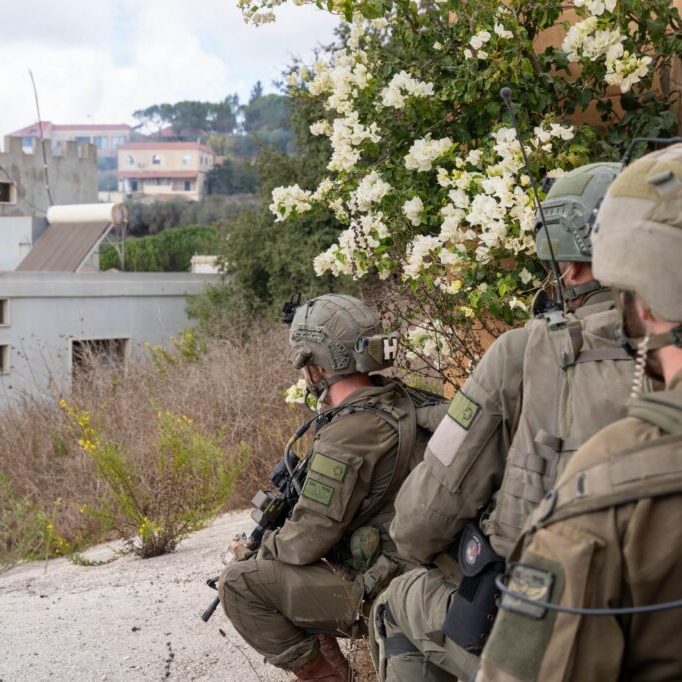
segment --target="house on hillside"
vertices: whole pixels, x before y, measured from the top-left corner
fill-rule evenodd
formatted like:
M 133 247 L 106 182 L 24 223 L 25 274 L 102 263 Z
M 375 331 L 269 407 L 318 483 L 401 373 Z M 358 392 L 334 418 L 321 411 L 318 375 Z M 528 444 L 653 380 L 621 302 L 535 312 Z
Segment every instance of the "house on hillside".
M 216 154 L 209 146 L 193 142 L 129 142 L 120 147 L 118 153 L 118 167 L 119 189 L 126 197 L 137 198 L 146 197 L 158 200 L 174 199 L 178 198 L 193 201 L 200 201 L 207 192 L 206 176 L 216 163 Z
M 0 158 L 0 342 L 0 410 L 29 396 L 48 397 L 67 394 L 88 358 L 124 369 L 131 355 L 145 353 L 144 343 L 164 344 L 190 322 L 185 311 L 187 295 L 200 293 L 206 283 L 216 280 L 214 275 L 187 273 L 153 273 L 99 272 L 98 247 L 112 229 L 124 230 L 125 214 L 121 206 L 97 204 L 96 147 L 66 141 L 57 155 L 50 144 L 45 144 L 47 178 L 40 141 L 32 140 L 32 153 L 23 150 L 21 137 L 7 137 Z M 203 167 L 210 167 L 212 155 L 203 153 Z
M 9 137 L 21 139 L 22 148 L 29 153 L 33 147 L 33 141 L 41 138 L 41 124 L 42 126 L 42 137 L 50 142 L 53 152 L 59 154 L 62 148 L 66 142 L 75 142 L 79 144 L 92 144 L 96 147 L 98 157 L 116 159 L 119 147 L 130 140 L 132 130 L 131 126 L 124 124 L 55 124 L 49 121 L 43 121 L 34 123 L 26 127 L 10 133 Z

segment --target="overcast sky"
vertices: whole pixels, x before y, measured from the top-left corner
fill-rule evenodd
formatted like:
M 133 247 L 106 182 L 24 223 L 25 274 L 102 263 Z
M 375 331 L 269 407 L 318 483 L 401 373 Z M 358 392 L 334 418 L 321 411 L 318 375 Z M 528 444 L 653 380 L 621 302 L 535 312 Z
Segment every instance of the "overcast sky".
M 37 120 L 28 69 L 32 69 L 38 88 L 42 118 L 57 123 L 133 123 L 132 111 L 157 103 L 191 99 L 218 101 L 234 91 L 245 101 L 254 83 L 260 79 L 268 92 L 273 90 L 271 83 L 294 55 L 309 61 L 316 46 L 330 42 L 337 20 L 327 13 L 310 7 L 284 7 L 279 11 L 277 23 L 256 27 L 244 24 L 233 0 L 63 0 L 0 0 L 0 137 Z

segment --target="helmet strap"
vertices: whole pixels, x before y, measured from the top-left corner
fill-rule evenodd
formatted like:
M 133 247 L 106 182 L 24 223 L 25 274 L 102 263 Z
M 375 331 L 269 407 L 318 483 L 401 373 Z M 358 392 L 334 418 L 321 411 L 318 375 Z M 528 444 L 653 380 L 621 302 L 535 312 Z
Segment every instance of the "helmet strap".
M 678 348 L 682 348 L 682 322 L 669 331 L 664 333 L 653 335 L 648 337 L 647 352 L 654 351 L 664 347 L 672 345 Z M 622 325 L 617 332 L 616 338 L 631 357 L 636 357 L 637 353 L 637 349 L 642 343 L 645 337 L 628 337 L 625 332 Z
M 570 287 L 563 285 L 564 299 L 571 301 L 597 291 L 603 288 L 601 284 L 595 279 L 590 280 L 590 281 Z
M 301 368 L 304 370 L 306 382 L 306 393 L 311 395 L 316 399 L 319 411 L 320 407 L 325 401 L 331 386 L 346 376 L 337 374 L 330 377 L 323 377 L 317 382 L 313 382 L 310 372 L 309 367 L 307 366 Z

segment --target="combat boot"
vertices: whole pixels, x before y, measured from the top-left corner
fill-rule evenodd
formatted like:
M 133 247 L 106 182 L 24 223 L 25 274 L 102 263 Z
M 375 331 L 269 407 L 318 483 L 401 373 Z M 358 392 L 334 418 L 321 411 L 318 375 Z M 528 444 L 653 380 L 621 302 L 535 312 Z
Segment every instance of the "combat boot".
M 320 650 L 315 658 L 309 661 L 295 671 L 296 679 L 301 682 L 347 682 L 346 671 L 343 669 L 339 669 L 326 658 Z
M 350 682 L 352 679 L 352 673 L 349 661 L 341 651 L 337 638 L 330 635 L 318 635 L 318 639 L 320 647 L 320 652 L 324 655 L 326 659 L 330 661 L 335 668 L 346 673 L 343 678 L 344 682 Z

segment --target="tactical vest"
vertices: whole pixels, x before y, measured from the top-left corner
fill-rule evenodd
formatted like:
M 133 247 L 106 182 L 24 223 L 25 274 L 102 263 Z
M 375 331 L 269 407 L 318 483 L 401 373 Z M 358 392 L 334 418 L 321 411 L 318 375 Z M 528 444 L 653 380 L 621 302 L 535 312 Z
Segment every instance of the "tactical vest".
M 637 444 L 615 453 L 564 481 L 557 489 L 550 492 L 533 514 L 529 528 L 530 532 L 572 517 L 630 503 L 638 500 L 682 493 L 682 389 L 649 394 L 631 402 L 626 413 L 657 426 L 662 432 L 661 438 Z
M 381 493 L 364 501 L 358 513 L 347 529 L 351 532 L 381 515 L 388 514 L 389 523 L 394 511 L 388 508 L 406 477 L 423 459 L 427 444 L 433 432 L 446 414 L 449 403 L 446 399 L 430 392 L 412 388 L 395 379 L 392 382 L 401 396 L 392 408 L 377 403 L 370 398 L 345 410 L 339 411 L 339 415 L 357 411 L 370 410 L 388 422 L 398 432 L 398 445 L 395 458 L 395 463 L 390 480 Z
M 620 320 L 619 312 L 600 305 L 590 305 L 592 312 L 585 306 L 574 315 L 567 316 L 563 327 L 541 315 L 528 324 L 529 337 L 525 352 L 520 413 L 507 460 L 503 481 L 494 501 L 494 507 L 481 518 L 481 527 L 488 536 L 495 551 L 505 557 L 509 555 L 529 515 L 551 488 L 572 454 L 588 439 L 603 427 L 623 417 L 633 374 L 633 363 L 614 339 Z

